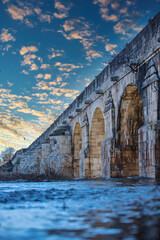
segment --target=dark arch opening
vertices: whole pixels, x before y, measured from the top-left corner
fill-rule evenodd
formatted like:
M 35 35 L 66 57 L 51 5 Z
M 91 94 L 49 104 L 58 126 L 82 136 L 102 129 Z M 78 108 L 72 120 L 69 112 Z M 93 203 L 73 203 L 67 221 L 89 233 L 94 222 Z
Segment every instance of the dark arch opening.
M 115 172 L 112 174 L 113 176 L 128 177 L 139 176 L 139 169 L 138 146 L 138 130 L 143 124 L 143 107 L 142 100 L 137 88 L 134 85 L 130 84 L 125 89 L 122 96 L 121 101 L 119 112 L 118 121 L 117 132 L 117 136 L 116 149 L 119 149 L 116 153 L 116 160 L 114 168 Z

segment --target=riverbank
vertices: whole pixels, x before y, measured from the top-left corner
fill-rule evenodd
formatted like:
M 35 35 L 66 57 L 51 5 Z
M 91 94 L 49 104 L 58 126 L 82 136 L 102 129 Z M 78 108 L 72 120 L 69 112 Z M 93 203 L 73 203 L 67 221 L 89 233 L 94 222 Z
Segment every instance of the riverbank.
M 0 175 L 0 181 L 15 181 L 19 180 L 19 181 L 23 180 L 29 182 L 41 182 L 45 181 L 62 180 L 68 180 L 70 179 L 63 177 L 65 176 L 53 174 L 51 175 L 46 175 L 40 174 L 42 175 L 25 174 L 9 174 L 11 173 L 7 174 Z

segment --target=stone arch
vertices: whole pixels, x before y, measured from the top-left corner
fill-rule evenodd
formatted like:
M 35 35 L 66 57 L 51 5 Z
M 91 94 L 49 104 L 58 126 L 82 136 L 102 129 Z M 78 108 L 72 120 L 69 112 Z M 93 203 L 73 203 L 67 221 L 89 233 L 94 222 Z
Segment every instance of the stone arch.
M 82 132 L 80 124 L 77 122 L 74 129 L 73 142 L 73 165 L 74 173 L 74 177 L 77 178 L 79 177 L 79 153 L 82 148 Z
M 90 159 L 90 174 L 91 178 L 101 177 L 102 176 L 101 161 L 101 144 L 105 138 L 105 127 L 103 114 L 100 108 L 99 107 L 95 109 L 92 119 L 90 134 L 90 156 L 89 161 Z
M 138 145 L 138 132 L 139 128 L 141 128 L 143 124 L 143 105 L 141 97 L 137 87 L 132 84 L 129 84 L 125 89 L 122 95 L 119 110 L 117 124 L 116 147 L 117 150 L 116 153 L 114 166 L 111 168 L 115 170 L 112 173 L 112 177 L 128 177 L 139 176 L 139 168 Z

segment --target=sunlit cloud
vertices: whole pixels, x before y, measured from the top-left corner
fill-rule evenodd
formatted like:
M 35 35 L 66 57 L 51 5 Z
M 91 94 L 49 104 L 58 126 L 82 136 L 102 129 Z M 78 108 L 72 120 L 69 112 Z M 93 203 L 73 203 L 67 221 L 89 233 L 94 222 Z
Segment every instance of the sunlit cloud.
M 90 60 L 95 59 L 103 56 L 102 55 L 101 53 L 94 50 L 88 50 L 87 52 L 86 50 L 86 55 L 88 56 L 85 58 L 89 61 L 92 61 Z
M 37 78 L 41 79 L 42 77 L 43 79 L 43 74 L 39 73 L 41 74 L 37 74 L 36 77 Z
M 28 71 L 24 70 L 22 70 L 22 72 L 23 74 L 28 75 L 30 73 Z
M 54 17 L 60 19 L 66 18 L 68 15 L 68 13 L 70 9 L 70 7 L 65 7 L 65 5 L 63 5 L 60 1 L 56 0 L 55 1 L 55 9 L 59 10 L 58 11 L 58 13 L 56 12 L 54 13 Z
M 117 2 L 115 2 L 111 4 L 111 7 L 114 9 L 119 9 L 117 8 L 121 5 Z
M 24 59 L 21 63 L 22 66 L 28 65 L 32 65 L 33 64 L 33 60 L 36 59 L 37 56 L 34 54 L 26 54 L 28 55 L 24 55 Z
M 14 84 L 8 81 L 7 82 L 8 86 L 11 87 L 14 85 Z
M 51 74 L 45 74 L 44 77 L 45 80 L 51 79 Z
M 34 63 L 30 66 L 30 70 L 33 71 L 38 70 L 38 66 Z
M 41 100 L 46 100 L 48 98 L 48 94 L 46 93 L 34 93 L 36 94 L 32 94 L 32 96 L 35 96 Z
M 20 51 L 20 54 L 23 55 L 24 55 L 29 52 L 29 53 L 33 52 L 37 52 L 38 50 L 39 49 L 35 46 L 26 46 L 28 47 L 24 46 L 23 46 Z
M 85 78 L 82 80 L 77 80 L 78 83 L 84 83 L 86 88 L 91 82 L 91 79 L 89 78 Z
M 57 67 L 58 67 L 59 71 L 62 71 L 69 72 L 75 69 L 83 68 L 83 66 L 81 65 L 69 64 L 58 62 L 56 62 L 54 66 Z
M 34 8 L 34 10 L 37 15 L 41 14 L 41 9 L 39 8 Z
M 112 3 L 112 5 L 111 2 L 113 1 L 109 0 L 94 0 L 93 2 L 94 4 L 98 4 L 100 7 L 100 13 L 102 18 L 106 21 L 112 21 L 114 22 L 118 20 L 118 16 L 115 14 L 110 14 L 109 9 L 110 8 L 108 8 L 110 4 L 113 9 L 117 9 L 117 5 L 116 3 Z
M 40 68 L 43 69 L 48 69 L 50 66 L 50 64 L 42 64 Z
M 105 50 L 108 52 L 112 55 L 116 54 L 116 51 L 114 50 L 117 46 L 117 44 L 112 44 L 108 43 L 107 45 L 106 43 Z
M 51 48 L 50 52 L 51 50 L 51 54 L 49 55 L 48 56 L 49 59 L 52 59 L 53 58 L 62 56 L 64 52 L 63 50 L 56 50 L 52 48 Z
M 20 8 L 14 5 L 10 5 L 7 10 L 11 16 L 12 18 L 12 19 L 17 20 L 21 20 L 21 21 L 25 19 L 23 18 L 32 14 L 32 10 L 30 9 L 26 6 L 25 6 L 22 8 Z
M 15 41 L 16 40 L 15 37 L 14 38 L 10 32 L 9 34 L 9 30 L 4 28 L 3 28 L 1 33 L 0 36 L 0 40 L 3 42 Z
M 86 22 L 85 23 L 84 18 L 74 19 L 66 20 L 62 26 L 63 28 L 63 30 L 59 30 L 58 32 L 59 32 L 68 40 L 77 40 L 82 44 L 84 49 L 86 52 L 86 58 L 89 62 L 90 61 L 93 59 L 95 59 L 102 56 L 100 52 L 96 51 L 93 47 L 97 41 L 102 41 L 105 39 L 101 36 L 97 36 L 95 32 L 96 31 L 94 31 L 90 29 L 90 25 Z
M 47 14 L 40 14 L 39 19 L 41 22 L 46 22 L 50 23 L 51 21 L 51 16 Z
M 134 24 L 133 20 L 129 19 L 125 19 L 117 23 L 114 27 L 114 29 L 115 33 L 122 34 L 122 35 L 126 35 L 128 37 L 132 37 L 133 35 L 133 31 L 136 32 L 138 32 L 142 30 L 142 27 L 137 27 L 135 23 Z

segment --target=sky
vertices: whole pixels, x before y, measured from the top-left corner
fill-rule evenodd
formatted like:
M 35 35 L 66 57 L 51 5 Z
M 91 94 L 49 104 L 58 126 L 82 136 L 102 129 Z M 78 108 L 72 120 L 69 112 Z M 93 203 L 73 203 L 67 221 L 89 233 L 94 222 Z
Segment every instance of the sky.
M 28 147 L 39 135 L 45 131 L 76 97 L 105 67 L 125 46 L 126 43 L 132 40 L 143 27 L 147 24 L 149 19 L 157 14 L 160 9 L 160 0 L 52 0 L 0 0 L 0 152 L 9 147 L 19 149 Z

